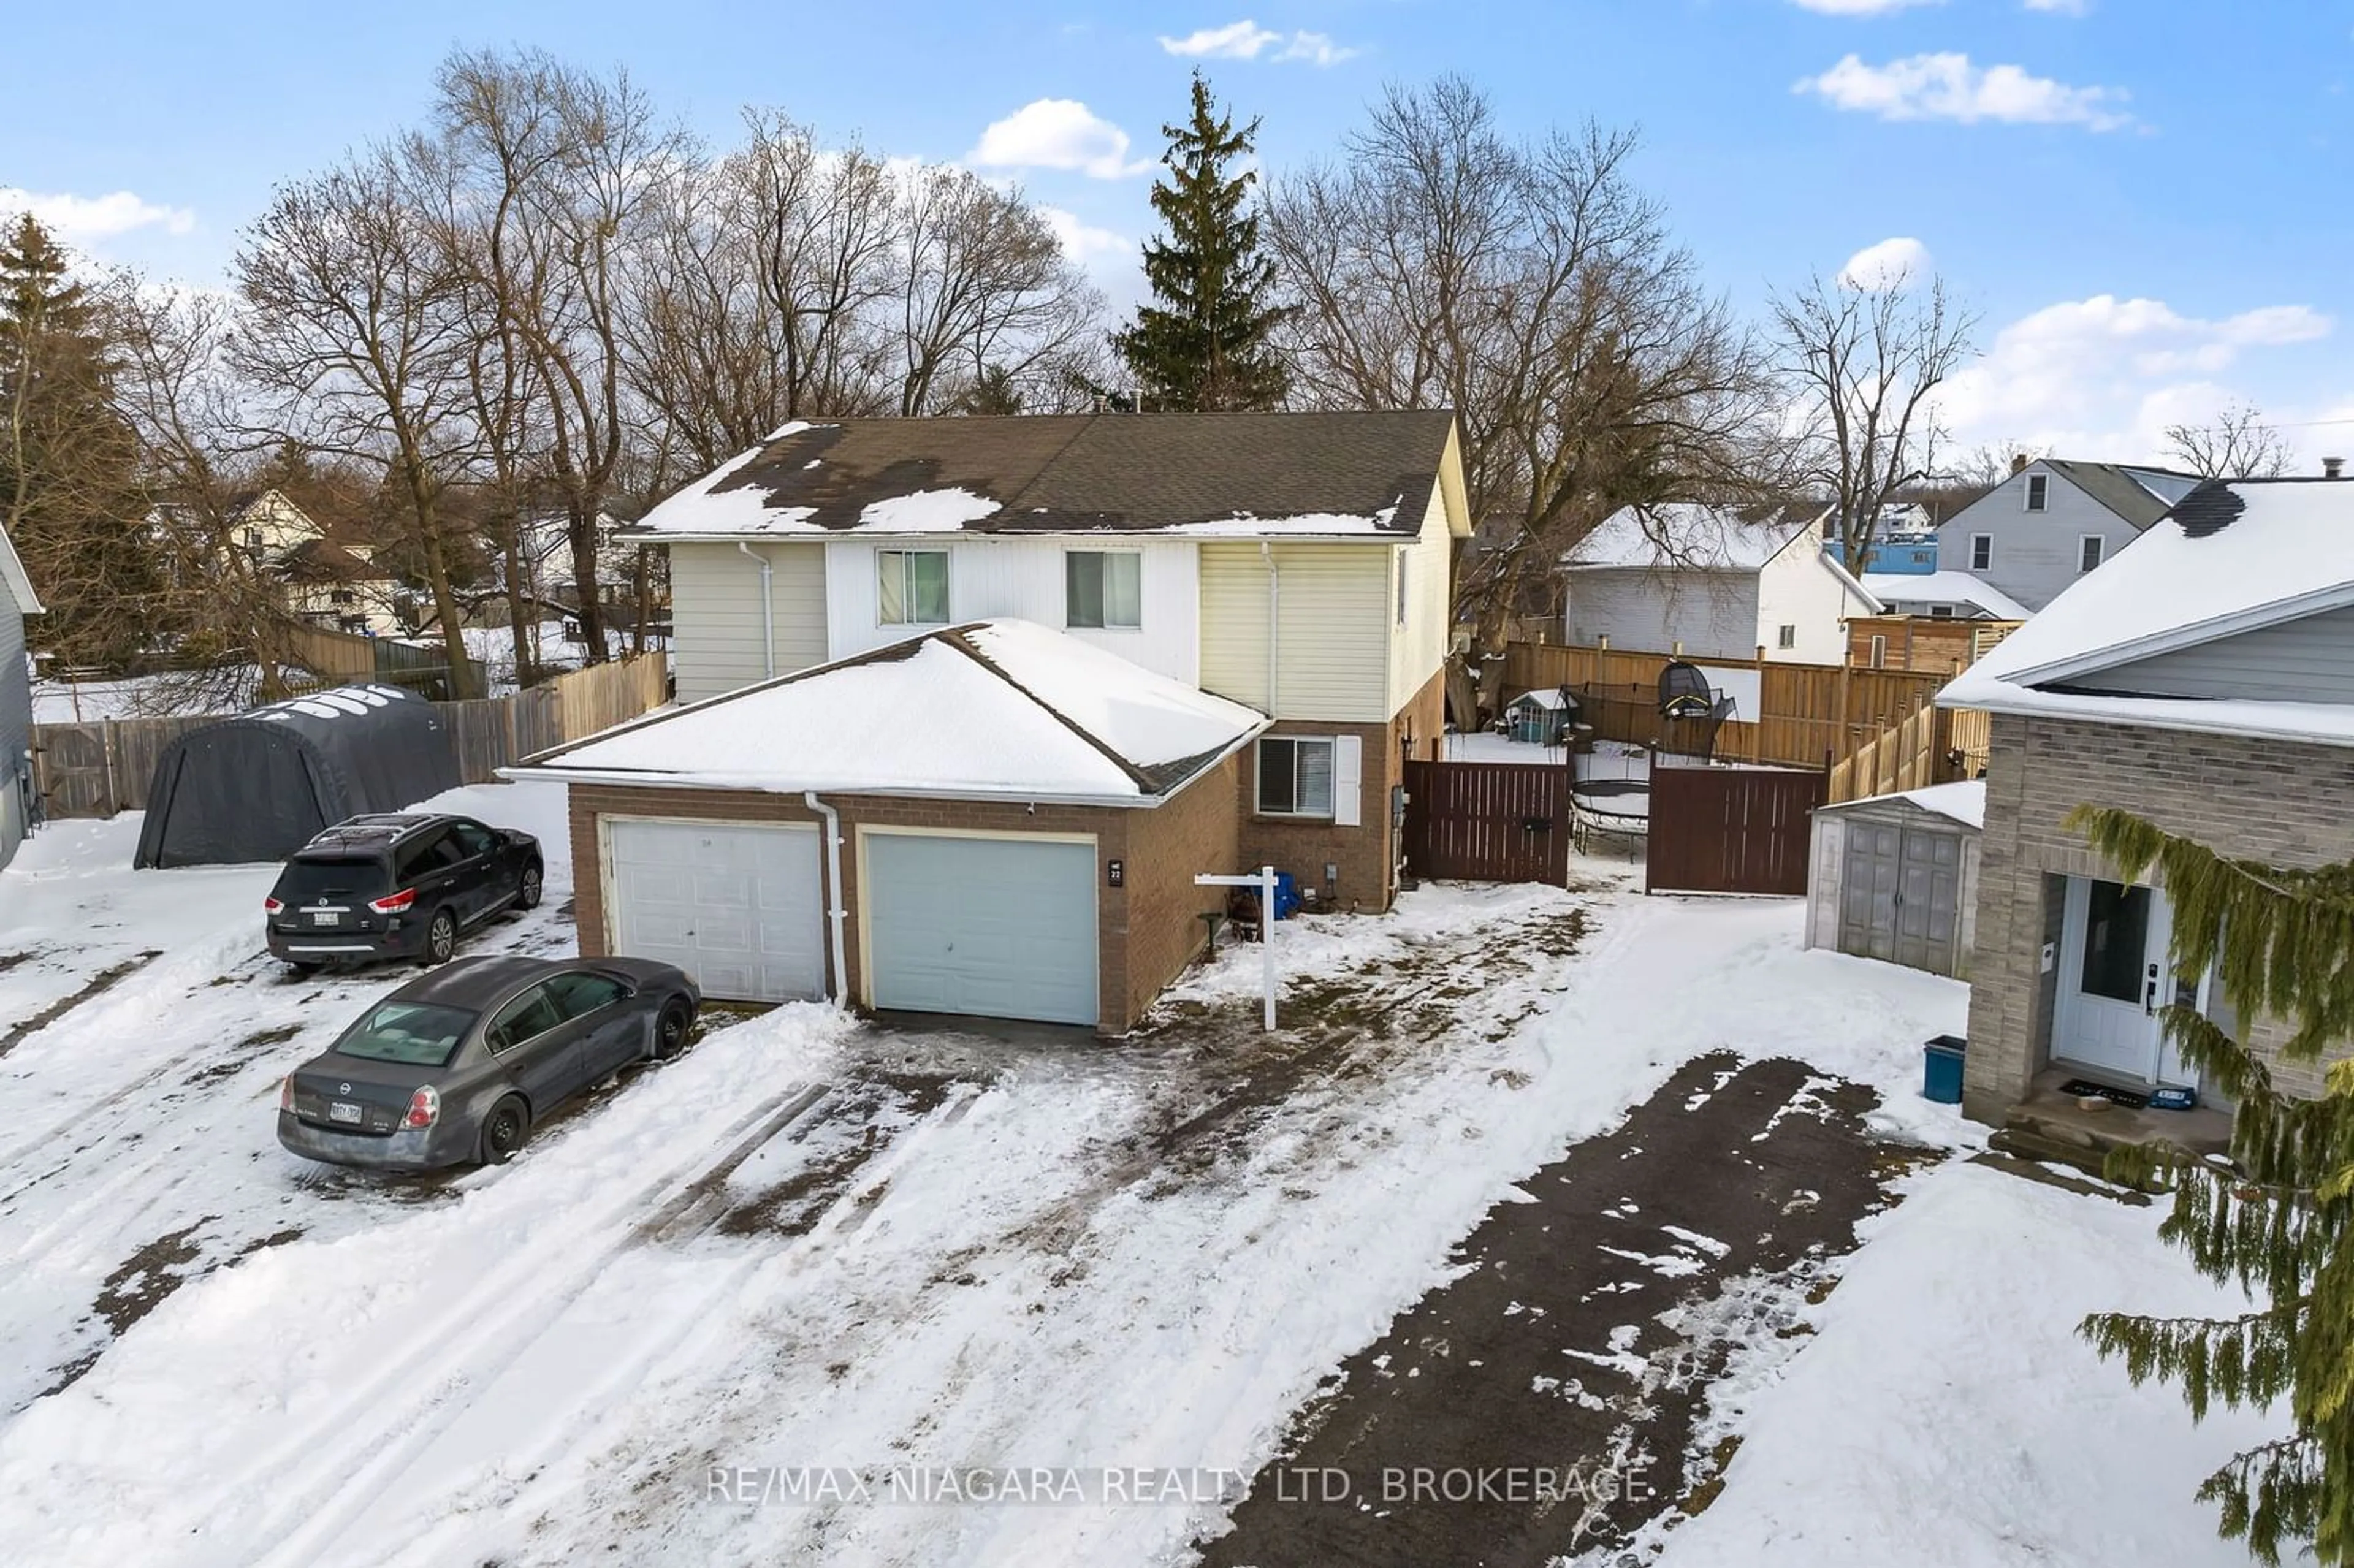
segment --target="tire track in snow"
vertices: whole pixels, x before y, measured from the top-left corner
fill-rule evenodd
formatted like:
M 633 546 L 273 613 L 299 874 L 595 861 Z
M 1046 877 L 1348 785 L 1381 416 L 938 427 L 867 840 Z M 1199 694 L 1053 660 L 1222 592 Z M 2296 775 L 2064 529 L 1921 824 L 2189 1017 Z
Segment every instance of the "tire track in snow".
M 618 1257 L 652 1238 L 672 1243 L 715 1227 L 725 1209 L 706 1201 L 716 1186 L 760 1148 L 817 1122 L 842 1088 L 818 1084 L 781 1094 L 738 1118 L 726 1136 L 741 1135 L 717 1161 L 686 1161 L 610 1208 L 617 1215 L 645 1209 L 647 1217 L 549 1277 L 539 1256 L 520 1253 L 415 1335 L 413 1350 L 346 1394 L 339 1409 L 326 1413 L 269 1451 L 222 1491 L 232 1501 L 257 1489 L 268 1496 L 272 1514 L 297 1518 L 271 1539 L 251 1541 L 246 1560 L 256 1568 L 298 1568 L 330 1554 L 336 1563 L 350 1562 L 350 1531 L 400 1477 L 512 1367 L 597 1283 Z M 890 1149 L 830 1204 L 817 1224 L 786 1248 L 787 1257 L 801 1256 L 854 1234 L 871 1212 L 871 1200 L 938 1132 L 960 1121 L 982 1091 L 960 1085 L 940 1107 L 892 1141 Z M 733 1296 L 752 1273 L 775 1266 L 779 1253 L 748 1248 L 720 1273 L 699 1301 L 673 1308 L 664 1332 L 642 1337 L 622 1364 L 600 1367 L 600 1383 L 626 1384 L 660 1359 L 702 1319 L 707 1306 Z M 471 1330 L 453 1352 L 437 1327 Z M 402 1389 L 422 1385 L 422 1396 L 403 1400 Z

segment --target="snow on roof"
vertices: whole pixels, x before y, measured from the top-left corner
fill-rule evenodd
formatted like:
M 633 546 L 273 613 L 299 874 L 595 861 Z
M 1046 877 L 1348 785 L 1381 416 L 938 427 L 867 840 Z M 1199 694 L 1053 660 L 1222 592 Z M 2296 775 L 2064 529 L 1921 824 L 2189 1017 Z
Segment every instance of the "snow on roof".
M 1883 602 L 1971 603 L 1996 619 L 2026 620 L 2032 614 L 2023 605 L 1972 573 L 1955 569 L 1941 569 L 1925 574 L 1865 573 L 1860 579 L 1866 590 Z
M 2275 479 L 2204 484 L 2095 572 L 2085 575 L 1939 694 L 1942 705 L 2089 718 L 2221 733 L 2354 744 L 2354 705 L 2253 700 L 2204 700 L 2113 695 L 2056 689 L 2098 671 L 2354 604 L 2354 482 Z
M 1005 620 L 950 628 L 625 726 L 529 760 L 512 773 L 528 777 L 794 792 L 805 790 L 1150 805 L 1172 794 L 1268 722 L 1260 713 L 1146 670 L 1116 654 L 1033 622 Z
M 1969 780 L 1928 787 L 1904 792 L 1903 798 L 1926 810 L 1976 829 L 1982 829 L 1984 824 L 1986 789 L 1984 780 Z
M 1563 557 L 1569 568 L 1673 568 L 1753 571 L 1760 568 L 1820 520 L 1822 513 L 1780 509 L 1746 509 L 1695 503 L 1673 503 L 1645 507 L 1625 506 L 1608 516 Z

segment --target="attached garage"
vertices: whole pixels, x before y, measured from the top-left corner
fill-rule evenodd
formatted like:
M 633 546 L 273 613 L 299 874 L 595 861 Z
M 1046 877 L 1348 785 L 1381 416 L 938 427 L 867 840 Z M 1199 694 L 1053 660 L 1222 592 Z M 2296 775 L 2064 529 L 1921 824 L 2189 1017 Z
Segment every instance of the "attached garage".
M 952 835 L 869 828 L 861 830 L 861 877 L 867 1004 L 881 1009 L 1093 1025 L 1098 1022 L 1096 846 L 1092 840 Z
M 708 997 L 766 1002 L 823 995 L 881 1012 L 978 1017 L 1126 1032 L 1204 946 L 1218 893 L 1195 885 L 1197 874 L 1240 872 L 1240 752 L 1268 726 L 1263 714 L 1143 669 L 1111 652 L 1025 621 L 991 621 L 952 628 L 619 727 L 506 769 L 510 777 L 565 780 L 570 790 L 578 935 L 584 952 L 658 958 L 695 973 Z
M 1818 808 L 1813 817 L 1808 945 L 1967 979 L 1974 939 L 1984 784 L 1969 781 Z
M 815 826 L 664 821 L 610 816 L 601 819 L 610 951 L 673 963 L 697 980 L 706 995 L 758 1001 L 822 998 L 826 993 L 820 842 Z

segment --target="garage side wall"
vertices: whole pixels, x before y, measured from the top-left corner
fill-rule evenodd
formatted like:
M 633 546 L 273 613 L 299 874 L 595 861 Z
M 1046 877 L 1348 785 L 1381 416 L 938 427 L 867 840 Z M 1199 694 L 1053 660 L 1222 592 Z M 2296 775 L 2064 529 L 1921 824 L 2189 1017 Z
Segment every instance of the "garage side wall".
M 1087 834 L 1096 839 L 1100 1033 L 1123 1033 L 1190 959 L 1203 934 L 1194 872 L 1231 867 L 1235 764 L 1230 760 L 1158 811 L 1093 808 L 852 796 L 823 797 L 841 817 L 843 839 L 841 859 L 848 914 L 843 938 L 849 995 L 863 1002 L 868 992 L 861 967 L 857 833 L 860 828 L 917 828 L 1016 836 L 1025 833 Z M 798 797 L 756 791 L 634 788 L 578 784 L 568 787 L 575 876 L 576 922 L 581 953 L 597 957 L 609 952 L 610 934 L 599 819 L 607 815 L 693 821 L 822 824 Z M 1108 862 L 1121 860 L 1125 886 L 1108 886 Z M 1224 850 L 1223 859 L 1193 861 Z

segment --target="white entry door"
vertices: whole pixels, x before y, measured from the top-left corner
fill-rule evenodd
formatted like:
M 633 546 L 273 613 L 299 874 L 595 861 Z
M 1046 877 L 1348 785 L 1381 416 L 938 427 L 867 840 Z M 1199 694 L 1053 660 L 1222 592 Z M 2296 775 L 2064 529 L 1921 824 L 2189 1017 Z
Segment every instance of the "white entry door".
M 2178 1000 L 2168 962 L 2171 906 L 2157 889 L 2073 876 L 2068 879 L 2051 1054 L 2057 1060 L 2079 1064 L 2147 1085 L 2161 1082 L 2163 1045 L 2160 1010 Z M 2180 1082 L 2179 1066 L 2166 1051 L 2165 1081 Z
M 710 998 L 766 1002 L 823 997 L 826 991 L 818 832 L 812 827 L 713 821 L 705 823 L 607 818 L 606 831 L 608 927 L 616 955 L 654 959 L 684 969 Z

